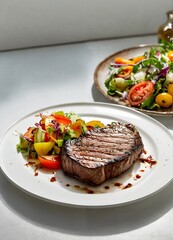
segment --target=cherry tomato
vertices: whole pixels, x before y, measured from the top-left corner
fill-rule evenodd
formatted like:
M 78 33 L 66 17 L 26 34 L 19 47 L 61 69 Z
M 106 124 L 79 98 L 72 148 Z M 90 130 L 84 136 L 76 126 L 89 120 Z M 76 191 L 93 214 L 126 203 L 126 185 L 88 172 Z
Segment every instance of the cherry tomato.
M 40 160 L 40 165 L 43 167 L 50 169 L 60 169 L 61 165 L 60 158 L 58 155 L 46 155 L 44 156 L 38 156 L 39 162 Z
M 167 55 L 169 56 L 167 57 L 171 60 L 169 61 L 173 61 L 173 51 L 171 50 L 170 50 Z
M 167 92 L 171 95 L 173 96 L 173 83 L 170 83 L 167 88 Z
M 173 103 L 173 99 L 172 95 L 171 95 L 168 93 L 161 93 L 157 95 L 155 99 L 155 102 L 161 107 L 166 108 L 170 107 Z
M 127 67 L 123 67 L 121 71 L 117 74 L 117 77 L 124 78 L 128 76 L 129 74 L 130 76 L 131 71 L 132 73 L 133 67 L 131 66 L 125 66 Z
M 142 82 L 141 82 L 133 86 L 130 90 L 128 94 L 128 98 L 127 96 L 128 101 L 131 106 L 138 106 L 154 92 L 154 84 L 150 81 L 144 81 Z

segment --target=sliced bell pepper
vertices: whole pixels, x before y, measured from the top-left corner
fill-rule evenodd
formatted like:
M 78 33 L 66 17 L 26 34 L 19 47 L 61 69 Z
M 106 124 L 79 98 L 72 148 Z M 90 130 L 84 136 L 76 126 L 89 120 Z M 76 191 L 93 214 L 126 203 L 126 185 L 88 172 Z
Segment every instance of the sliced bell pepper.
M 127 66 L 123 67 L 121 71 L 117 74 L 117 77 L 124 78 L 128 76 L 129 76 L 133 69 L 133 66 Z
M 72 124 L 71 125 L 70 127 L 73 131 L 74 129 L 75 134 L 77 138 L 80 136 L 83 131 L 83 127 L 82 127 L 84 123 L 84 121 L 82 120 L 77 120 L 77 121 Z
M 91 127 L 94 128 L 100 128 L 104 127 L 104 125 L 101 121 L 95 120 L 89 122 L 88 121 L 86 125 L 88 129 L 91 129 Z
M 62 124 L 66 126 L 70 124 L 71 124 L 71 120 L 65 116 L 57 114 L 52 114 L 52 115 L 56 120 L 57 122 Z
M 142 56 L 138 56 L 133 58 L 132 60 L 135 64 L 138 63 L 143 60 L 147 58 L 143 55 Z
M 134 65 L 134 61 L 132 60 L 127 59 L 120 57 L 118 57 L 114 59 L 115 63 L 122 64 L 127 64 Z

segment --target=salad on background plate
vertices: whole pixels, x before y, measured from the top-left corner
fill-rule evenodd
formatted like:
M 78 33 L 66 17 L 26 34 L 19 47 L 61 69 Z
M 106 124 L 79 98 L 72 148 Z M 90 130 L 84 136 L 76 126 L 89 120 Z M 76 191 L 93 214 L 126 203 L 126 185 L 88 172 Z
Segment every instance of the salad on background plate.
M 173 115 L 173 43 L 164 42 L 158 45 L 141 45 L 141 46 L 123 50 L 110 56 L 100 63 L 97 67 L 94 74 L 94 80 L 97 87 L 102 94 L 112 101 L 119 104 L 128 106 L 147 113 L 155 115 Z

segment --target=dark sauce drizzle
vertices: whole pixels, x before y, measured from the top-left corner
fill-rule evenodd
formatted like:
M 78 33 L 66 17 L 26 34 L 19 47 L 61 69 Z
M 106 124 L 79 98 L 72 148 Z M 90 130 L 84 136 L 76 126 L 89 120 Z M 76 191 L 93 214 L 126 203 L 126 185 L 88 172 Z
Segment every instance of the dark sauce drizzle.
M 152 166 L 157 164 L 157 161 L 153 159 L 153 158 L 151 155 L 146 158 L 140 158 L 140 162 L 143 163 L 147 163 L 151 166 L 149 167 L 152 168 Z
M 117 187 L 122 190 L 124 190 L 132 187 L 134 185 L 131 183 L 130 182 L 125 185 L 122 184 L 124 183 L 118 182 L 114 182 L 109 185 L 105 185 L 101 188 L 104 190 L 95 190 L 91 189 L 88 187 L 83 187 L 79 185 L 75 185 L 73 186 L 69 184 L 66 184 L 66 187 L 71 187 L 76 189 L 82 192 L 88 193 L 89 194 L 100 193 L 104 193 L 108 191 L 113 187 Z M 146 163 L 149 164 L 149 167 L 152 168 L 154 164 L 155 166 L 157 163 L 157 161 L 153 159 L 153 158 L 151 155 L 145 158 L 141 158 L 138 160 L 142 163 Z M 143 169 L 141 169 L 139 170 L 141 174 L 138 173 L 135 174 L 134 179 L 134 180 L 138 180 L 141 179 L 142 175 L 141 175 L 145 170 Z M 145 151 L 144 154 L 147 154 L 147 151 Z
M 75 189 L 81 192 L 83 192 L 89 194 L 100 193 L 104 193 L 108 191 L 113 187 L 117 187 L 122 190 L 130 188 L 134 185 L 131 183 L 130 182 L 125 185 L 122 184 L 124 183 L 119 182 L 115 182 L 107 185 L 105 185 L 101 188 L 103 189 L 98 190 L 94 190 L 89 187 L 83 186 L 85 187 L 78 185 L 71 185 L 68 183 L 64 186 L 69 188 L 70 187 Z M 149 167 L 152 168 L 154 164 L 155 166 L 157 163 L 157 161 L 153 159 L 153 158 L 151 155 L 145 158 L 141 158 L 138 160 L 142 163 L 146 163 L 149 164 Z M 28 166 L 32 166 L 34 169 L 34 176 L 38 176 L 38 170 L 39 168 L 34 161 L 29 161 L 25 164 L 28 168 Z M 134 180 L 137 180 L 141 178 L 142 177 L 140 174 L 136 173 L 134 177 Z M 50 178 L 50 182 L 56 182 L 57 180 L 55 176 L 53 176 Z M 145 170 L 143 169 L 138 170 L 142 173 L 143 172 L 145 172 Z M 145 150 L 144 154 L 148 153 Z M 54 175 L 54 172 L 53 173 Z

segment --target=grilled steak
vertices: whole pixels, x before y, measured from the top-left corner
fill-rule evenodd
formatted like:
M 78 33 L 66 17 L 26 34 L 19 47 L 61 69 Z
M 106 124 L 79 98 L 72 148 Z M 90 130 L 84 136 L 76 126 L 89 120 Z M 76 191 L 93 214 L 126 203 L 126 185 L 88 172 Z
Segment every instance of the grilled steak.
M 72 176 L 77 178 L 82 181 L 91 185 L 99 185 L 109 179 L 119 175 L 131 167 L 133 163 L 137 160 L 143 151 L 143 143 L 138 131 L 132 124 L 124 124 L 120 122 L 116 122 L 118 123 L 113 123 L 103 128 L 96 128 L 92 130 L 86 132 L 81 136 L 77 139 L 70 140 L 66 141 L 62 150 L 61 156 L 62 168 L 65 173 Z

